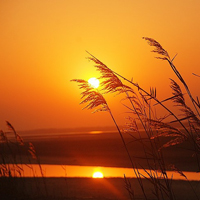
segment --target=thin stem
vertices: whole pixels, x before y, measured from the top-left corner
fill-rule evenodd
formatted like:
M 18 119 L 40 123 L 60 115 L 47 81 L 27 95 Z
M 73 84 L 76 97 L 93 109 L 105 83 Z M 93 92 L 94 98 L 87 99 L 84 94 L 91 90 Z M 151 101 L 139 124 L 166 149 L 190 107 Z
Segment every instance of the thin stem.
M 119 127 L 118 124 L 117 124 L 115 119 L 111 111 L 109 110 L 110 115 L 119 133 L 125 149 L 129 158 L 130 161 L 135 174 L 136 174 L 137 178 L 137 180 L 138 180 L 144 195 L 146 200 L 147 200 L 147 197 L 145 193 L 144 188 L 140 179 L 140 176 L 134 164 L 128 149 L 123 136 Z
M 146 94 L 147 95 L 151 97 L 152 98 L 166 110 L 178 121 L 187 133 L 189 133 L 187 129 L 184 125 L 171 110 L 170 110 L 155 97 L 151 95 L 146 91 L 139 86 L 139 85 L 134 83 L 131 81 L 127 79 L 121 75 L 113 71 L 113 73 L 120 77 L 131 84 L 138 88 L 138 90 L 140 90 Z
M 197 103 L 196 102 L 193 98 L 188 86 L 184 80 L 181 75 L 178 71 L 173 63 L 168 59 L 167 60 L 171 67 L 174 72 L 177 76 L 184 86 L 191 100 L 196 111 L 199 117 L 200 115 L 200 114 L 196 106 Z

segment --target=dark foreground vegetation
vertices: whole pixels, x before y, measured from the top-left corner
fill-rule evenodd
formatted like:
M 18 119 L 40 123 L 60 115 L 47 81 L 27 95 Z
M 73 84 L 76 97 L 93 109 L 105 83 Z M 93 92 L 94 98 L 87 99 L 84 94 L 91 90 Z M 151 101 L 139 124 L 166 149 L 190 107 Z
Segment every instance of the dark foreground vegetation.
M 58 200 L 89 200 L 93 199 L 98 200 L 125 200 L 130 199 L 130 197 L 125 186 L 125 182 L 123 178 L 105 178 L 101 179 L 85 178 L 46 178 L 45 180 L 47 189 L 46 193 L 42 177 L 35 180 L 32 178 L 0 178 L 1 194 L 1 199 L 6 200 Z M 184 200 L 191 199 L 189 200 L 196 199 L 195 193 L 191 190 L 191 186 L 195 188 L 199 184 L 196 182 L 190 182 L 190 184 L 185 181 L 172 181 L 174 195 L 176 195 L 177 199 Z M 135 199 L 142 199 L 143 195 L 140 187 L 136 179 L 128 179 L 128 180 L 134 189 L 135 193 Z M 143 183 L 145 188 L 148 188 L 146 192 L 149 200 L 156 198 L 152 192 L 154 188 L 149 182 L 148 180 L 144 180 Z M 200 196 L 200 190 L 197 190 L 196 195 Z

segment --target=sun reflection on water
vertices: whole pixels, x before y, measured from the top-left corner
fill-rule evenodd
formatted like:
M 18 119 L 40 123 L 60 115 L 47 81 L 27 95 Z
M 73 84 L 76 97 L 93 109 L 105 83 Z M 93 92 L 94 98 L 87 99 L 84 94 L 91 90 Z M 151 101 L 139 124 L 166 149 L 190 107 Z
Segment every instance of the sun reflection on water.
M 99 134 L 103 133 L 103 131 L 90 131 L 89 134 Z
M 102 172 L 98 171 L 96 172 L 94 172 L 92 176 L 94 178 L 104 178 L 104 176 Z

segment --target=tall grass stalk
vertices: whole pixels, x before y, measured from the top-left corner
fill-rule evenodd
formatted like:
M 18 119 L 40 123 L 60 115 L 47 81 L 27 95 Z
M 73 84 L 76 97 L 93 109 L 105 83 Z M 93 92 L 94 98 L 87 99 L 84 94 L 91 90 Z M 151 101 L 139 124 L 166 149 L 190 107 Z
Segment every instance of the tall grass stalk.
M 39 157 L 36 152 L 34 145 L 31 143 L 29 143 L 28 149 L 22 138 L 16 131 L 14 127 L 7 121 L 6 123 L 9 129 L 9 132 L 5 132 L 2 130 L 0 130 L 0 180 L 1 178 L 0 184 L 4 184 L 0 186 L 0 194 L 3 199 L 4 195 L 8 198 L 26 198 L 31 199 L 35 197 L 30 197 L 31 193 L 27 191 L 31 189 L 26 187 L 26 180 L 24 176 L 24 160 L 22 155 L 25 154 L 27 158 L 28 162 L 26 161 L 25 165 L 31 169 L 37 192 L 37 193 L 33 195 L 37 195 L 37 198 L 41 198 L 41 196 L 48 199 L 48 192 L 45 177 L 40 161 Z M 45 193 L 44 195 L 40 188 L 42 186 L 38 182 L 34 169 L 32 165 L 32 159 L 36 159 L 36 163 L 38 164 L 42 178 L 43 178 L 43 184 L 45 189 Z M 15 179 L 17 184 L 15 184 Z
M 141 179 L 140 174 L 137 169 L 132 159 L 129 151 L 126 144 L 125 140 L 121 131 L 105 99 L 103 95 L 96 89 L 91 86 L 87 81 L 80 79 L 72 79 L 71 81 L 77 82 L 80 89 L 83 89 L 83 92 L 81 94 L 81 99 L 84 99 L 79 103 L 81 104 L 85 104 L 86 102 L 86 106 L 82 109 L 95 109 L 93 113 L 101 111 L 107 111 L 110 115 L 116 127 L 122 141 L 122 142 L 132 166 L 133 169 L 144 195 L 145 199 L 147 199 L 146 193 L 145 193 L 143 185 Z M 108 75 L 114 75 L 115 81 L 117 81 L 113 84 L 115 84 L 121 85 L 122 84 L 120 80 L 113 74 L 112 73 Z M 122 91 L 117 91 L 120 92 Z
M 83 108 L 91 109 L 101 106 L 94 112 L 101 111 L 108 111 L 116 126 L 133 168 L 141 187 L 145 199 L 148 199 L 142 181 L 141 177 L 146 179 L 153 185 L 154 189 L 152 192 L 157 200 L 168 199 L 172 200 L 176 199 L 172 186 L 172 177 L 168 177 L 167 171 L 168 167 L 165 161 L 165 158 L 162 151 L 165 148 L 177 145 L 189 141 L 193 150 L 197 162 L 198 170 L 200 170 L 200 163 L 199 159 L 200 151 L 200 123 L 199 114 L 200 104 L 198 98 L 195 100 L 192 95 L 188 86 L 176 67 L 173 62 L 176 56 L 172 60 L 167 51 L 155 40 L 151 38 L 145 37 L 144 38 L 149 44 L 149 45 L 154 47 L 153 52 L 158 54 L 158 59 L 166 60 L 174 72 L 185 89 L 187 94 L 192 102 L 194 109 L 187 105 L 185 98 L 180 86 L 177 82 L 171 79 L 172 96 L 163 100 L 158 100 L 156 93 L 156 88 L 150 88 L 150 92 L 149 92 L 132 81 L 114 71 L 94 56 L 88 52 L 89 56 L 89 59 L 95 63 L 95 68 L 100 72 L 101 86 L 101 95 L 100 91 L 96 91 L 88 85 L 87 81 L 79 79 L 73 79 L 72 81 L 78 82 L 80 89 L 85 89 L 81 94 L 82 101 L 81 104 L 86 103 L 87 105 Z M 105 99 L 102 95 L 109 93 L 124 94 L 129 103 L 126 102 L 122 104 L 128 109 L 130 114 L 127 118 L 127 126 L 121 131 Z M 144 170 L 146 174 L 140 174 L 138 171 L 138 165 L 134 160 L 134 156 L 130 154 L 128 146 L 122 135 L 127 133 L 131 135 L 134 142 L 138 142 L 142 146 L 144 153 L 144 158 L 150 171 Z M 169 101 L 171 101 L 179 108 L 181 115 L 178 115 L 165 104 Z M 160 105 L 168 114 L 162 117 L 158 118 L 156 114 L 156 108 Z M 129 192 L 130 198 L 134 199 L 134 191 L 125 177 L 126 188 Z M 138 127 L 140 123 L 146 134 L 146 138 L 143 138 Z M 167 137 L 171 139 L 163 145 L 160 140 L 163 137 Z M 175 167 L 170 169 L 184 176 L 183 172 Z M 174 125 L 175 122 L 181 126 L 181 129 Z M 96 97 L 99 95 L 101 96 L 100 100 Z M 125 81 L 128 85 L 126 85 L 121 81 Z M 194 194 L 196 189 L 192 188 L 194 192 Z M 195 198 L 199 199 L 197 194 Z M 138 137 L 135 136 L 137 132 Z M 157 172 L 160 171 L 161 175 Z

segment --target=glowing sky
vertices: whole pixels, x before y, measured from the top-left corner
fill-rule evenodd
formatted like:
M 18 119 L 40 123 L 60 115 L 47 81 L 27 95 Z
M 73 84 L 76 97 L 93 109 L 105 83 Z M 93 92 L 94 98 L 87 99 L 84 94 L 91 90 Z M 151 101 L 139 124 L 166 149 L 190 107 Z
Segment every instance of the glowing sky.
M 166 62 L 153 58 L 157 55 L 150 52 L 152 48 L 142 39 L 143 36 L 151 37 L 159 41 L 172 57 L 178 53 L 175 63 L 195 94 L 199 95 L 196 86 L 200 80 L 191 73 L 200 74 L 199 64 L 200 44 L 200 19 L 199 15 L 200 5 L 200 0 L 183 1 L 179 0 L 153 0 L 149 1 L 145 0 L 33 0 L 1 0 L 0 5 L 0 93 L 1 98 L 0 109 L 0 128 L 4 128 L 5 120 L 10 121 L 16 129 L 21 130 L 43 128 L 56 128 L 112 125 L 112 121 L 106 113 L 93 114 L 89 111 L 81 111 L 79 91 L 77 85 L 69 80 L 76 78 L 88 79 L 98 75 L 90 62 L 86 59 L 87 55 L 86 50 L 94 55 L 114 70 L 135 81 L 148 90 L 149 86 L 157 87 L 158 95 L 165 98 L 171 95 L 169 87 L 169 78 L 176 78 Z M 115 105 L 110 98 L 115 113 L 119 118 L 124 117 L 120 106 Z

